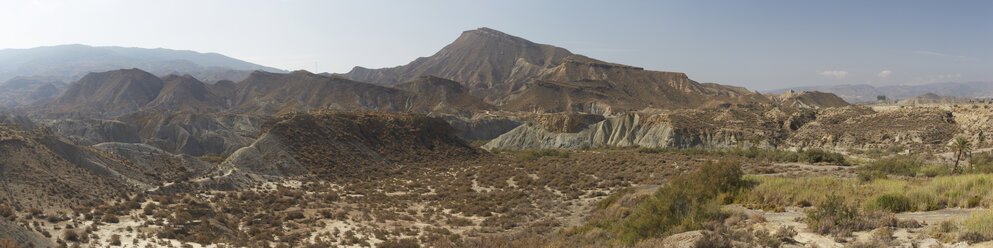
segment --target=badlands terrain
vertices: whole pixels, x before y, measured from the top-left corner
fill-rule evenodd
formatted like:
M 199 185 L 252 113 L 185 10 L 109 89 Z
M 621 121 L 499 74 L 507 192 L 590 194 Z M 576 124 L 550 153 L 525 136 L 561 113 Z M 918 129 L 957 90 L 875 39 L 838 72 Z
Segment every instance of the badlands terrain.
M 153 52 L 115 48 L 61 47 L 65 50 L 99 49 L 101 67 L 39 72 L 34 67 L 72 68 L 66 65 L 39 65 L 50 58 L 19 63 L 21 70 L 1 71 L 0 76 L 10 79 L 0 85 L 0 148 L 0 247 L 893 247 L 993 247 L 993 103 L 982 100 L 932 95 L 855 105 L 832 93 L 790 90 L 763 94 L 740 87 L 694 81 L 685 73 L 656 71 L 598 60 L 487 28 L 467 31 L 435 54 L 397 67 L 376 69 L 357 67 L 345 74 L 280 71 L 217 55 L 157 50 Z M 105 58 L 146 58 L 123 68 Z M 53 56 L 47 51 L 30 56 Z

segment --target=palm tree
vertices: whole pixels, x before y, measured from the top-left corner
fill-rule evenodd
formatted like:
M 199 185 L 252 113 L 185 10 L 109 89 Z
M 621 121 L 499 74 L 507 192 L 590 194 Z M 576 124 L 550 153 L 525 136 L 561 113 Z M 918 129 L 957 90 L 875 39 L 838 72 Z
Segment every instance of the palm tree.
M 955 138 L 949 147 L 954 154 L 955 152 L 955 162 L 954 166 L 953 171 L 957 171 L 959 166 L 959 162 L 970 152 L 972 146 L 970 142 L 967 138 L 959 136 Z

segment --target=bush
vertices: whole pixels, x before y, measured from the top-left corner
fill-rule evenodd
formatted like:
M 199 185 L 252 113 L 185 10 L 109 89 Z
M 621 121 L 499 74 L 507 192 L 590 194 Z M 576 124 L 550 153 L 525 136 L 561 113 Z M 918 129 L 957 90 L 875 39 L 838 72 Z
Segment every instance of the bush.
M 821 163 L 828 163 L 840 165 L 847 165 L 845 159 L 844 155 L 838 153 L 830 152 L 819 149 L 807 149 L 799 152 L 798 157 L 798 162 L 804 162 L 812 164 Z
M 843 198 L 832 194 L 827 197 L 827 199 L 813 210 L 809 211 L 807 215 L 807 223 L 811 230 L 820 234 L 831 234 L 837 236 L 843 236 L 852 232 L 857 231 L 863 227 L 860 214 L 856 208 L 846 205 Z
M 983 198 L 977 195 L 973 197 L 968 199 L 967 202 L 967 207 L 970 208 L 974 208 L 979 206 Z
M 951 169 L 950 168 L 945 166 L 936 165 L 934 166 L 925 166 L 921 168 L 918 174 L 918 175 L 922 175 L 926 177 L 931 177 L 951 175 L 952 173 Z
M 985 210 L 985 211 L 978 213 L 972 215 L 962 223 L 963 225 L 964 233 L 975 233 L 972 238 L 978 237 L 982 237 L 982 239 L 973 239 L 970 241 L 984 241 L 988 240 L 993 239 L 993 210 Z
M 970 159 L 970 163 L 972 167 L 969 172 L 974 173 L 993 173 L 993 153 L 987 152 L 983 153 L 974 154 Z
M 886 174 L 882 172 L 876 171 L 858 171 L 857 174 L 858 179 L 863 182 L 869 182 L 878 179 L 886 178 Z
M 119 221 L 118 217 L 117 215 L 108 213 L 109 214 L 104 215 L 103 220 L 103 222 L 110 223 L 118 223 Z
M 116 234 L 111 235 L 109 242 L 111 246 L 120 246 L 121 244 L 121 242 L 120 235 Z
M 860 168 L 860 173 L 865 172 L 878 172 L 889 175 L 909 176 L 910 177 L 916 176 L 924 165 L 923 161 L 916 157 L 904 155 L 898 155 L 890 157 L 878 159 Z
M 75 231 L 70 229 L 66 229 L 63 233 L 63 240 L 64 240 L 68 242 L 78 242 L 79 240 L 79 234 Z
M 911 200 L 906 196 L 899 194 L 892 193 L 888 193 L 879 196 L 867 203 L 866 208 L 870 210 L 882 210 L 895 213 L 903 212 L 911 210 Z
M 5 218 L 9 217 L 14 214 L 14 212 L 13 208 L 8 205 L 4 204 L 5 205 L 0 205 L 0 217 L 4 217 Z
M 394 241 L 387 241 L 382 243 L 378 245 L 378 247 L 383 248 L 417 248 L 421 247 L 417 240 L 412 238 L 408 238 L 406 239 L 402 239 Z
M 639 203 L 629 215 L 618 226 L 621 241 L 629 244 L 633 244 L 640 240 L 661 235 L 701 229 L 704 223 L 715 220 L 722 220 L 725 215 L 720 210 L 720 205 L 725 203 L 719 201 L 719 195 L 727 193 L 735 194 L 746 186 L 746 181 L 742 180 L 742 172 L 739 165 L 735 163 L 715 163 L 707 162 L 696 172 L 674 178 L 670 183 L 661 187 L 650 197 Z

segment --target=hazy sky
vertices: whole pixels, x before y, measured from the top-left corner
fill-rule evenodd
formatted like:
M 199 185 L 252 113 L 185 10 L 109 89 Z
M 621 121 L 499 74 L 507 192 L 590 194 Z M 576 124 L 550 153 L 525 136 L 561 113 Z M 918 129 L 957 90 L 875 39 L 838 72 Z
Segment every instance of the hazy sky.
M 65 44 L 106 45 L 190 50 L 218 53 L 264 65 L 290 70 L 303 69 L 342 73 L 357 65 L 372 68 L 399 66 L 419 57 L 429 56 L 458 37 L 462 31 L 486 26 L 539 43 L 556 45 L 598 59 L 659 70 L 685 72 L 696 81 L 738 85 L 757 90 L 802 85 L 839 84 L 917 84 L 935 82 L 993 81 L 993 1 L 564 1 L 244 1 L 177 0 L 163 1 L 105 0 L 69 1 L 0 1 L 0 48 L 21 48 Z

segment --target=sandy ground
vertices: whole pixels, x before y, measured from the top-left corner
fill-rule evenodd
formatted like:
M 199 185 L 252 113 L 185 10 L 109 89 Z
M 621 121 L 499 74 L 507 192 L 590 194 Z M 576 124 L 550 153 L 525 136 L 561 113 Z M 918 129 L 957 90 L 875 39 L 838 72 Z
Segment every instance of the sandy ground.
M 972 214 L 986 209 L 966 209 L 954 208 L 933 211 L 902 213 L 896 217 L 903 220 L 911 219 L 916 220 L 923 225 L 919 228 L 899 228 L 893 230 L 894 241 L 890 246 L 897 247 L 993 247 L 993 242 L 987 242 L 970 245 L 964 242 L 954 243 L 943 243 L 933 238 L 928 237 L 927 233 L 942 222 L 948 220 L 961 220 L 967 218 Z M 794 238 L 800 247 L 846 247 L 855 242 L 867 242 L 873 238 L 873 231 L 853 232 L 853 238 L 849 238 L 843 243 L 833 237 L 817 234 L 808 229 L 807 225 L 797 219 L 805 215 L 804 210 L 797 208 L 790 208 L 783 212 L 775 212 L 747 209 L 738 205 L 733 205 L 728 208 L 744 211 L 748 215 L 760 215 L 765 217 L 766 222 L 757 224 L 756 228 L 761 228 L 773 232 L 784 226 L 793 226 L 799 233 Z

